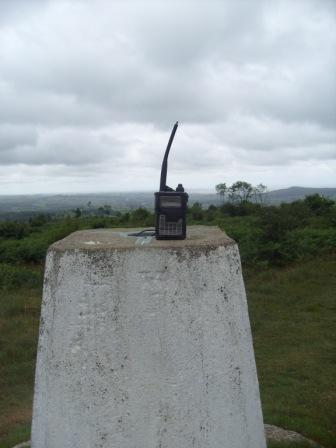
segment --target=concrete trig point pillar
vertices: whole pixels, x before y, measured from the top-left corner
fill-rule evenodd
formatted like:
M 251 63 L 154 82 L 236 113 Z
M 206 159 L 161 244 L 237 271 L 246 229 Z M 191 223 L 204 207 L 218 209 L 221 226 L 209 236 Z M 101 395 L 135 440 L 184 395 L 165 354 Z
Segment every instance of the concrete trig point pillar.
M 238 249 L 235 243 L 216 227 L 193 226 L 188 228 L 188 239 L 181 241 L 163 241 L 126 236 L 130 230 L 92 230 L 76 232 L 51 246 L 47 257 L 36 378 L 31 448 L 264 448 L 265 444 L 257 378 L 245 294 Z

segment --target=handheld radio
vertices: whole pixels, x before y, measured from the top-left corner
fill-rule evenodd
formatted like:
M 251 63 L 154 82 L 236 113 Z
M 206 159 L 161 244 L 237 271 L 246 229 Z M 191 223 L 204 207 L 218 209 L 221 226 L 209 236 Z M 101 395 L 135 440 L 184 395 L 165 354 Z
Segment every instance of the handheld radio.
M 178 126 L 178 122 L 176 122 L 172 130 L 164 156 L 161 170 L 160 187 L 160 191 L 155 193 L 155 233 L 156 239 L 186 239 L 186 213 L 188 198 L 188 194 L 184 192 L 183 184 L 178 184 L 176 190 L 166 185 L 168 160 L 169 152 Z

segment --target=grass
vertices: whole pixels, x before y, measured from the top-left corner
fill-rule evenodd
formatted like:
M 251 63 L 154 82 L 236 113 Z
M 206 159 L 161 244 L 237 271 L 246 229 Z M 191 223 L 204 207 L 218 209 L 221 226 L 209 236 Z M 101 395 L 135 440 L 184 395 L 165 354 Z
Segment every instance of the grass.
M 336 392 L 335 388 L 336 366 L 334 337 L 335 330 L 336 290 L 336 257 L 329 256 L 324 259 L 319 259 L 302 262 L 285 269 L 272 269 L 256 272 L 250 270 L 245 273 L 245 280 L 248 296 L 250 314 L 265 422 L 296 431 L 318 442 L 326 448 L 336 448 Z M 30 289 L 0 289 L 0 448 L 10 448 L 17 443 L 29 439 L 34 370 L 38 329 L 38 322 L 41 291 L 35 287 Z M 305 444 L 271 442 L 269 448 L 304 448 L 310 446 Z
M 264 420 L 268 423 L 297 431 L 327 447 L 336 447 L 336 389 L 335 385 L 336 369 L 335 341 L 336 319 L 336 258 L 332 257 L 324 260 L 314 260 L 298 264 L 290 268 L 279 270 L 274 269 L 257 273 L 249 272 L 246 278 L 246 284 L 249 302 L 250 316 L 261 392 Z
M 27 440 L 30 431 L 31 409 L 38 330 L 41 292 L 40 288 L 22 289 L 17 290 L 9 289 L 0 289 L 0 410 L 0 448 L 10 447 L 19 441 Z
M 0 448 L 12 448 L 21 442 L 25 442 L 29 440 L 30 440 L 30 421 L 29 423 L 23 424 L 15 424 L 14 426 L 10 426 L 7 432 L 6 431 L 6 436 L 1 439 L 0 440 Z

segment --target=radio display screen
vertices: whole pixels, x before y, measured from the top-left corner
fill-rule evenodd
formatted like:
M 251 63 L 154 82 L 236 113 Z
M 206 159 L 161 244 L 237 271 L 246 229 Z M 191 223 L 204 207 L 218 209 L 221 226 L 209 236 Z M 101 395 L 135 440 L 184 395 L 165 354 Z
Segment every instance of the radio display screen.
M 180 208 L 182 205 L 181 196 L 166 196 L 164 195 L 160 197 L 160 206 L 164 208 Z

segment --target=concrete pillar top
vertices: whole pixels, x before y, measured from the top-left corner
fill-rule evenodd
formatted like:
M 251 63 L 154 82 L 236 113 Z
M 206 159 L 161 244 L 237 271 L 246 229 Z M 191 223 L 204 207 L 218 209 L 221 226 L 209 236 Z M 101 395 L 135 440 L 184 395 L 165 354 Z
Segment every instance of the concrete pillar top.
M 221 246 L 228 246 L 234 244 L 234 241 L 228 237 L 225 233 L 217 227 L 196 225 L 197 226 L 188 226 L 187 233 L 187 238 L 184 240 L 156 240 L 154 236 L 130 236 L 129 234 L 140 232 L 145 229 L 136 228 L 95 229 L 76 231 L 65 238 L 53 244 L 50 248 L 51 250 L 62 251 L 74 249 L 85 250 L 119 250 L 136 248 L 149 249 L 172 249 L 195 248 L 199 247 L 206 248 L 215 248 Z
M 254 355 L 238 247 L 223 231 L 213 226 L 188 226 L 186 240 L 156 240 L 154 236 L 128 236 L 140 229 L 101 229 L 77 231 L 52 246 L 47 254 L 37 361 L 31 448 L 266 448 Z

